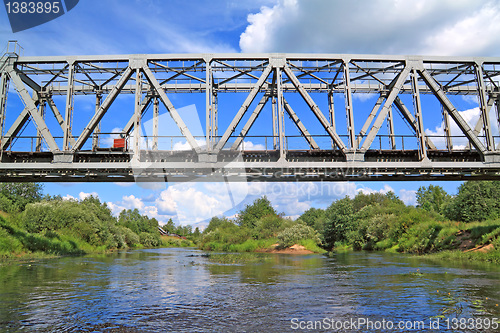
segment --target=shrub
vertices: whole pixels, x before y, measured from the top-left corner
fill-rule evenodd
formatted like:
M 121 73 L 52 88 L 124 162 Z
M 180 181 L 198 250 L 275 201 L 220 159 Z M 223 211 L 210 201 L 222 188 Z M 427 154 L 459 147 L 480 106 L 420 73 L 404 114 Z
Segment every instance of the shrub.
M 303 224 L 297 222 L 294 226 L 287 228 L 278 234 L 277 238 L 278 238 L 281 247 L 288 247 L 293 245 L 299 242 L 300 240 L 311 239 L 317 243 L 320 243 L 319 235 L 313 228 Z

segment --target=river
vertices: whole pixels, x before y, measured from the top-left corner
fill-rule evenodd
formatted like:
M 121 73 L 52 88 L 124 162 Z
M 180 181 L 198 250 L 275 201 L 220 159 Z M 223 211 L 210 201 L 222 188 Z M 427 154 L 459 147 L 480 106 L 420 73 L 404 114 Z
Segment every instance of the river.
M 23 262 L 0 263 L 0 331 L 5 332 L 269 332 L 309 331 L 365 332 L 369 331 L 420 332 L 457 331 L 476 332 L 495 332 L 493 318 L 500 318 L 500 267 L 491 265 L 460 265 L 452 263 L 434 262 L 405 255 L 378 253 L 358 253 L 338 254 L 332 258 L 320 255 L 292 255 L 262 254 L 255 260 L 238 260 L 238 256 L 221 256 L 216 260 L 207 257 L 198 249 L 165 249 L 137 250 L 98 256 L 71 257 Z

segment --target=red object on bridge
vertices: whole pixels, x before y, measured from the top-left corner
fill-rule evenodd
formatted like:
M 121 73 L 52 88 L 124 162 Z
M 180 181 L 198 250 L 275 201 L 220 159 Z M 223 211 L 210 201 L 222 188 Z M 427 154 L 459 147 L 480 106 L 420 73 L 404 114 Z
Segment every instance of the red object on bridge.
M 120 138 L 118 139 L 114 139 L 113 144 L 113 148 L 121 148 L 125 149 L 126 147 L 126 142 L 125 138 Z

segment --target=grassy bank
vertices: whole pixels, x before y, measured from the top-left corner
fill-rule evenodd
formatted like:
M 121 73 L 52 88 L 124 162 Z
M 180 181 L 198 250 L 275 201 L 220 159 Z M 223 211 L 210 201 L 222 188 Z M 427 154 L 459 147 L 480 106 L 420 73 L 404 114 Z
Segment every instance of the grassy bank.
M 173 246 L 177 247 L 194 246 L 193 242 L 174 237 L 160 237 L 158 230 L 158 222 L 145 216 L 140 215 L 137 210 L 129 210 L 123 211 L 118 218 L 114 217 L 106 204 L 102 203 L 96 198 L 91 197 L 80 201 L 55 199 L 26 204 L 24 211 L 0 214 L 0 258 L 39 258 L 104 253 L 124 249 L 135 249 Z

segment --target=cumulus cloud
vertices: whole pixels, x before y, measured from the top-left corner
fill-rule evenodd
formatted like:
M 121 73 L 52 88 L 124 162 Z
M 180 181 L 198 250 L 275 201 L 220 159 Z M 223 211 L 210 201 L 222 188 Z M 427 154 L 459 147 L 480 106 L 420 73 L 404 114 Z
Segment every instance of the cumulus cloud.
M 416 195 L 417 191 L 413 190 L 411 190 L 401 189 L 399 192 L 399 197 L 406 205 L 410 205 L 414 206 L 417 204 L 416 199 Z
M 449 117 L 450 123 L 450 130 L 452 138 L 453 149 L 465 149 L 468 144 L 468 140 L 451 117 Z M 442 121 L 433 129 L 426 129 L 425 132 L 431 139 L 438 149 L 446 149 L 446 142 L 444 137 L 445 133 L 444 128 L 444 121 Z M 470 128 L 473 130 L 480 117 L 480 111 L 479 107 L 478 107 L 458 112 L 467 123 L 468 123 Z M 492 135 L 497 136 L 499 135 L 499 130 L 497 121 L 495 121 L 496 117 L 494 107 L 490 111 L 489 115 L 492 133 Z M 485 144 L 484 139 L 483 140 L 483 144 Z
M 280 0 L 273 6 L 263 6 L 258 13 L 247 15 L 248 25 L 240 37 L 240 47 L 243 52 L 304 52 L 400 54 L 463 55 L 497 55 L 497 46 L 500 41 L 500 5 L 498 1 L 436 0 L 405 1 L 399 0 L 347 1 L 317 0 Z
M 78 197 L 78 198 L 75 197 L 69 194 L 66 194 L 68 195 L 62 197 L 63 200 L 83 200 L 91 196 L 98 198 L 99 198 L 99 196 L 97 192 L 85 193 L 87 192 L 79 192 Z

